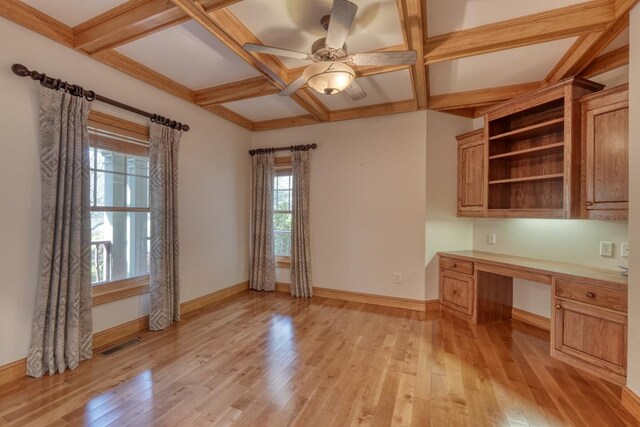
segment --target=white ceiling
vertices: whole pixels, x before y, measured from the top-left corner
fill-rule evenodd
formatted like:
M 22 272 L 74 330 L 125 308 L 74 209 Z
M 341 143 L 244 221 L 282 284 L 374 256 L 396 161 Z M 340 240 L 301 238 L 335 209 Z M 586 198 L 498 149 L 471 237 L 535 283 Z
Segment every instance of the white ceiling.
M 116 50 L 138 62 L 192 89 L 200 89 L 253 77 L 260 75 L 257 71 L 196 22 L 191 21 L 150 35 L 118 48 Z
M 432 36 L 475 27 L 541 12 L 579 3 L 585 2 L 585 0 L 429 0 L 427 4 L 428 35 Z
M 274 95 L 265 96 L 227 103 L 222 105 L 252 121 L 262 121 L 295 116 L 306 115 L 309 113 L 288 97 L 282 96 L 276 94 Z
M 509 85 L 543 80 L 553 68 L 577 38 L 570 38 L 486 54 L 433 64 L 429 67 L 430 75 L 431 93 L 435 95 Z
M 629 28 L 626 28 L 623 32 L 606 47 L 601 53 L 602 54 L 607 53 L 621 47 L 625 46 L 629 44 Z
M 230 6 L 229 10 L 265 44 L 310 53 L 312 43 L 327 34 L 320 24 L 320 19 L 331 12 L 332 0 L 244 0 Z M 349 52 L 363 52 L 405 43 L 395 0 L 355 0 L 359 8 L 347 42 Z M 290 68 L 304 65 L 308 62 L 287 58 L 281 58 L 286 66 Z
M 357 79 L 357 82 L 367 94 L 367 97 L 359 101 L 354 101 L 345 93 L 340 93 L 336 95 L 329 95 L 317 94 L 318 98 L 332 111 L 398 101 L 403 101 L 409 99 L 413 99 L 413 93 L 410 70 L 406 69 Z
M 24 0 L 22 1 L 65 24 L 72 27 L 92 18 L 117 6 L 127 1 L 125 0 Z
M 608 88 L 612 88 L 629 82 L 629 66 L 625 65 L 589 79 L 599 83 L 604 84 Z

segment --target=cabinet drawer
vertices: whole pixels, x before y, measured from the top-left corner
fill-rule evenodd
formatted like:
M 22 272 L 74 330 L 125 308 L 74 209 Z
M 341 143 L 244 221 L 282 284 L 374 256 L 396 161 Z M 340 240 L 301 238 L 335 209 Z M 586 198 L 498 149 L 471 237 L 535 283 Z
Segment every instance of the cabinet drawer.
M 557 278 L 556 283 L 555 292 L 557 297 L 568 299 L 626 313 L 627 311 L 627 293 L 623 291 L 596 286 L 583 283 L 570 281 Z
M 468 314 L 472 314 L 473 304 L 473 278 L 445 271 L 441 271 L 440 284 L 440 299 L 442 304 L 448 307 Z
M 440 257 L 440 268 L 457 272 L 463 274 L 472 276 L 474 272 L 474 266 L 473 262 L 465 261 L 450 258 Z

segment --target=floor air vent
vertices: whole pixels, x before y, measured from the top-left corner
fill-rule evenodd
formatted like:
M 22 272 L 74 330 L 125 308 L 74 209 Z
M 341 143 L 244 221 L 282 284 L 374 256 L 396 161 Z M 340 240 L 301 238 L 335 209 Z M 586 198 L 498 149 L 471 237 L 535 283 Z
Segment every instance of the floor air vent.
M 100 355 L 104 356 L 108 356 L 121 350 L 132 345 L 134 345 L 140 342 L 140 338 L 136 338 L 131 340 L 130 340 L 113 347 L 107 349 L 99 353 Z

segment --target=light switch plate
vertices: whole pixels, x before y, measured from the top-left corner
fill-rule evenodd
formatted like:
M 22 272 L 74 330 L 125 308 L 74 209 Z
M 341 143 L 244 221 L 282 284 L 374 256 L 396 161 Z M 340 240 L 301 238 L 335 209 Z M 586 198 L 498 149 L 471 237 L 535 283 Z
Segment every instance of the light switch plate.
M 621 243 L 621 256 L 625 258 L 628 258 L 629 256 L 629 244 L 627 243 Z
M 613 245 L 615 245 L 611 242 L 606 242 L 602 241 L 604 242 L 600 242 L 600 256 L 605 257 L 612 257 L 613 255 Z
M 494 233 L 491 233 L 487 234 L 487 243 L 490 245 L 495 245 L 496 243 L 496 234 Z

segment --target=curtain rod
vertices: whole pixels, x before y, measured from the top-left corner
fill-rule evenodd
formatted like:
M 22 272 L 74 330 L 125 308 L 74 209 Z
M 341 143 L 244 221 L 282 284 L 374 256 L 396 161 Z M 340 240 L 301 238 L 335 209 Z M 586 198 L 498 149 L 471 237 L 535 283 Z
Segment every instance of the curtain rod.
M 307 151 L 311 149 L 316 149 L 318 144 L 314 143 L 313 144 L 301 145 L 292 146 L 284 147 L 268 148 L 254 149 L 249 151 L 249 154 L 253 156 L 253 155 L 258 154 L 263 154 L 271 152 L 282 151 Z
M 84 90 L 81 86 L 68 83 L 59 79 L 55 79 L 37 71 L 31 71 L 25 66 L 21 64 L 13 64 L 11 68 L 14 74 L 21 77 L 30 77 L 34 80 L 39 81 L 42 86 L 57 90 L 62 89 L 74 96 L 83 97 L 90 101 L 96 100 L 139 115 L 149 118 L 152 122 L 156 123 L 186 132 L 191 128 L 188 125 L 177 122 L 156 114 L 149 113 L 139 109 L 103 96 L 98 94 L 93 91 Z

